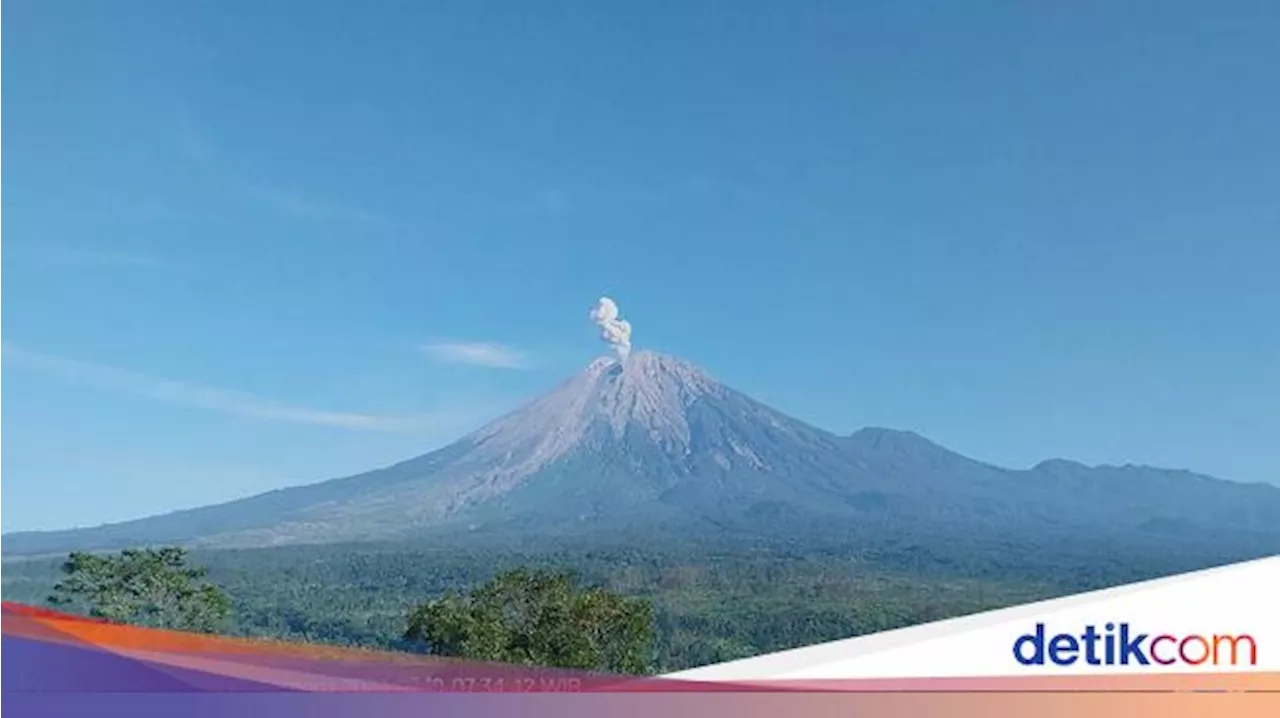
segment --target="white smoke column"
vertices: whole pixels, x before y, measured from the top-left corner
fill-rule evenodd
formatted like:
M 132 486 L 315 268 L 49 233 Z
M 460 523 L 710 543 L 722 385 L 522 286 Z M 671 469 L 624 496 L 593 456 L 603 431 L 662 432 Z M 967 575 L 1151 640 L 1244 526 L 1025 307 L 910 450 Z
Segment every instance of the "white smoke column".
M 601 329 L 601 338 L 610 345 L 622 360 L 626 360 L 631 348 L 631 326 L 629 322 L 620 318 L 617 304 L 610 297 L 601 297 L 590 314 L 591 320 Z

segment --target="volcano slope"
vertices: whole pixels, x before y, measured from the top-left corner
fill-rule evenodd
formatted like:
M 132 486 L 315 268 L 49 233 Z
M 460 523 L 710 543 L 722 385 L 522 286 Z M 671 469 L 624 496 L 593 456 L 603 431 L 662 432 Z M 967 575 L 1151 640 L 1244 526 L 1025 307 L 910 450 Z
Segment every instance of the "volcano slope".
M 812 545 L 855 541 L 918 544 L 988 541 L 1014 551 L 1062 544 L 1143 546 L 1159 551 L 1197 550 L 1230 559 L 1280 553 L 1280 487 L 1230 482 L 1187 472 L 1143 467 L 1090 467 L 1063 460 L 1049 460 L 1027 470 L 1005 469 L 961 456 L 911 432 L 872 428 L 842 437 L 794 419 L 718 382 L 693 365 L 670 355 L 639 351 L 624 361 L 599 359 L 549 393 L 448 446 L 389 467 L 354 476 L 280 490 L 222 504 L 89 529 L 6 534 L 3 548 L 6 556 L 165 543 L 204 547 L 246 547 L 431 538 L 472 541 L 496 537 L 534 542 L 541 538 L 643 536 L 679 541 L 767 540 Z

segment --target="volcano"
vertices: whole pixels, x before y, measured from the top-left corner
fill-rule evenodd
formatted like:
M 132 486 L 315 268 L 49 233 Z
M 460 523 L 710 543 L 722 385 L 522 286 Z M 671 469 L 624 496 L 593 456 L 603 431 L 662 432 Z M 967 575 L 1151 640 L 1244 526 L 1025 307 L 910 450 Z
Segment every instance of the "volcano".
M 1026 537 L 1105 535 L 1128 541 L 1195 541 L 1246 547 L 1249 553 L 1280 552 L 1280 487 L 1238 483 L 1185 472 L 1145 467 L 1091 467 L 1063 460 L 1048 461 L 1026 470 L 1005 469 L 961 456 L 911 432 L 871 428 L 842 436 L 808 425 L 720 383 L 685 360 L 657 353 L 635 352 L 625 361 L 600 359 L 546 395 L 437 451 L 368 473 L 263 494 L 223 504 L 87 529 L 6 534 L 3 549 L 9 555 L 174 542 L 197 547 L 242 547 L 409 539 L 427 536 L 600 536 L 627 531 L 666 536 L 774 537 L 798 542 L 891 536 L 949 541 L 976 535 L 998 535 L 1014 542 Z

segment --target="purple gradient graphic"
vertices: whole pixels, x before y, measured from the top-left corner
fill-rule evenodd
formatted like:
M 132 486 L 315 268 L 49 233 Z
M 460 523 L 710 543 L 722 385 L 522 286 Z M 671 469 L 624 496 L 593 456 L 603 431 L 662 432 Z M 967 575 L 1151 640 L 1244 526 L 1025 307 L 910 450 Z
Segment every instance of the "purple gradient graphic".
M 264 715 L 274 718 L 388 718 L 429 716 L 567 718 L 575 716 L 753 718 L 796 715 L 977 716 L 1034 714 L 1039 718 L 1082 715 L 1109 716 L 1158 713 L 1167 717 L 1215 715 L 1269 716 L 1280 696 L 1280 676 L 1119 676 L 1083 681 L 1018 678 L 948 681 L 924 678 L 889 681 L 852 680 L 806 684 L 784 681 L 750 685 L 700 684 L 657 678 L 622 678 L 526 667 L 452 661 L 422 656 L 187 634 L 116 625 L 14 604 L 3 604 L 2 654 L 9 671 L 2 686 L 10 718 L 30 716 L 102 716 L 212 718 Z M 1207 684 L 1217 687 L 1214 693 L 1200 692 Z

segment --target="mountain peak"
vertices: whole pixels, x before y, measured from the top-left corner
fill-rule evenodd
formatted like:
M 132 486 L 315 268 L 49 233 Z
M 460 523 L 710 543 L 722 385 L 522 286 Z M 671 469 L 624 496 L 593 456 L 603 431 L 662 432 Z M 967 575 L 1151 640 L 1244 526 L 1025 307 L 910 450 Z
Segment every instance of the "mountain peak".
M 587 401 L 585 421 L 609 424 L 616 436 L 620 436 L 630 425 L 651 433 L 657 440 L 674 440 L 682 445 L 689 442 L 689 429 L 685 415 L 688 407 L 700 397 L 720 393 L 721 386 L 692 364 L 673 356 L 647 351 L 634 353 L 614 367 L 605 370 L 586 388 L 591 394 Z
M 1070 472 L 1087 471 L 1091 468 L 1082 463 L 1076 461 L 1060 458 L 1052 458 L 1041 461 L 1032 468 L 1032 471 L 1057 473 L 1058 472 Z
M 1148 520 L 1172 518 L 1223 530 L 1261 532 L 1279 543 L 1280 492 L 1273 487 L 1242 488 L 1221 482 L 1193 481 L 1185 472 L 1080 467 L 1064 462 L 1045 462 L 1038 472 L 1013 472 L 967 458 L 912 432 L 871 426 L 842 438 L 803 423 L 722 384 L 682 358 L 638 350 L 625 358 L 601 357 L 545 395 L 440 450 L 372 472 L 184 512 L 91 530 L 24 539 L 20 552 L 179 540 L 196 545 L 240 546 L 410 537 L 437 530 L 549 531 L 612 530 L 623 525 L 705 527 L 709 522 L 726 530 L 806 537 L 833 531 L 874 532 L 885 526 L 895 531 L 984 530 L 994 522 L 1035 536 L 1047 527 L 1143 531 Z M 15 551 L 12 534 L 5 550 Z
M 699 368 L 691 363 L 674 356 L 648 351 L 640 351 L 632 354 L 620 364 L 620 369 L 605 374 L 611 376 L 615 374 L 620 388 L 629 387 L 635 390 L 671 390 L 698 393 L 703 393 L 713 389 L 719 385 Z
M 625 359 L 609 356 L 602 356 L 592 361 L 581 374 L 594 381 L 603 376 L 618 376 L 624 374 L 634 377 L 648 376 L 653 377 L 664 374 L 680 377 L 690 381 L 709 379 L 702 370 L 692 363 L 673 355 L 647 350 L 631 352 Z
M 691 435 L 685 410 L 700 397 L 722 393 L 724 388 L 692 364 L 669 355 L 641 350 L 622 360 L 604 357 L 592 361 L 585 370 L 546 395 L 483 428 L 469 437 L 486 459 L 504 467 L 513 478 L 526 475 L 555 461 L 579 446 L 595 431 L 606 430 L 618 438 L 630 428 L 642 431 L 661 444 L 688 446 Z
M 847 438 L 850 442 L 878 449 L 893 449 L 903 451 L 918 451 L 925 450 L 932 451 L 945 450 L 939 445 L 912 431 L 887 428 L 883 427 L 867 427 L 857 430 Z

